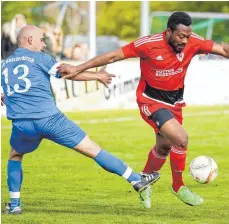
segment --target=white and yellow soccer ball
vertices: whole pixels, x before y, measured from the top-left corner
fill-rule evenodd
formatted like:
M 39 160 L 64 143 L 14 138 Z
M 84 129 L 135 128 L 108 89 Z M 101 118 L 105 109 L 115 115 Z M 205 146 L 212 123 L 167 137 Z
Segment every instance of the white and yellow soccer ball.
M 192 160 L 192 161 L 189 167 L 190 174 L 192 175 L 193 179 L 197 181 L 199 183 L 205 184 L 211 182 L 217 177 L 218 173 L 218 167 L 215 161 L 215 160 L 210 157 L 206 156 L 199 156 Z

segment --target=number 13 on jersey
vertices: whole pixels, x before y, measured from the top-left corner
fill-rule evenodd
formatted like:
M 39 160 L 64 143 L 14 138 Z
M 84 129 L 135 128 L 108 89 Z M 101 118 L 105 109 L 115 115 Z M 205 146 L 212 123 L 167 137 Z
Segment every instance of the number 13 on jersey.
M 25 88 L 21 90 L 19 84 L 15 84 L 13 87 L 13 90 L 11 89 L 9 84 L 9 80 L 8 75 L 9 77 L 9 72 L 10 72 L 8 68 L 5 68 L 3 72 L 2 72 L 5 78 L 5 83 L 7 87 L 7 96 L 13 95 L 16 91 L 16 93 L 21 93 L 26 92 L 30 89 L 31 85 L 31 81 L 27 78 L 26 77 L 29 73 L 29 69 L 27 65 L 23 64 L 21 64 L 19 65 L 13 69 L 13 74 L 16 75 L 18 74 L 19 70 L 19 68 L 22 68 L 23 70 L 23 74 L 20 76 L 16 78 L 19 80 L 23 80 L 25 83 Z

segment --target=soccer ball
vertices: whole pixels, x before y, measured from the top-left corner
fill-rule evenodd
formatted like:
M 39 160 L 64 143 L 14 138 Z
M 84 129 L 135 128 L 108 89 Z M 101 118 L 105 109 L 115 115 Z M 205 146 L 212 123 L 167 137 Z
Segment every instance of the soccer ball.
M 192 161 L 189 167 L 190 174 L 192 175 L 193 179 L 200 183 L 205 184 L 211 182 L 217 177 L 218 173 L 218 167 L 215 161 L 211 157 L 205 156 L 199 156 L 192 160 Z

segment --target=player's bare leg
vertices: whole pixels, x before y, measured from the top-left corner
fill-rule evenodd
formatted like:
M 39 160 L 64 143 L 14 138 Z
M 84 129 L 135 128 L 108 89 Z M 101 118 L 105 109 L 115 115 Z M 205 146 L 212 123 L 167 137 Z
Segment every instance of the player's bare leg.
M 21 208 L 20 195 L 20 191 L 23 178 L 22 166 L 21 163 L 24 155 L 20 154 L 13 149 L 11 147 L 11 150 L 8 162 L 8 185 L 11 201 L 10 203 L 6 203 L 6 207 L 8 215 L 9 214 L 21 214 L 22 212 Z
M 85 136 L 85 137 L 78 145 L 74 147 L 75 150 L 90 158 L 94 159 L 97 163 L 99 165 L 103 168 L 109 172 L 114 173 L 125 178 L 128 182 L 132 184 L 133 188 L 138 192 L 144 192 L 147 187 L 151 184 L 155 182 L 159 179 L 159 174 L 156 172 L 152 174 L 146 174 L 148 175 L 143 174 L 141 175 L 136 173 L 119 159 L 115 157 L 103 149 L 95 143 L 87 136 Z
M 169 120 L 160 128 L 160 133 L 168 140 L 172 143 L 172 147 L 170 151 L 170 162 L 172 173 L 173 184 L 171 189 L 174 194 L 181 200 L 185 203 L 192 206 L 199 205 L 203 203 L 203 199 L 202 198 L 191 191 L 185 186 L 184 185 L 182 175 L 183 170 L 184 172 L 185 166 L 187 149 L 188 141 L 188 135 L 187 133 L 180 123 L 174 118 L 173 118 Z

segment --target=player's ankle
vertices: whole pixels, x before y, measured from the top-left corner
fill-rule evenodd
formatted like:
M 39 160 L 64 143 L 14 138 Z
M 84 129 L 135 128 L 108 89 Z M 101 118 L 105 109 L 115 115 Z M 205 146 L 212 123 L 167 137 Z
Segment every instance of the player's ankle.
M 184 185 L 184 183 L 173 183 L 172 186 L 173 190 L 177 193 L 182 185 L 183 187 Z
M 11 206 L 12 208 L 16 207 L 20 207 L 21 204 L 20 199 L 21 198 L 11 198 Z

